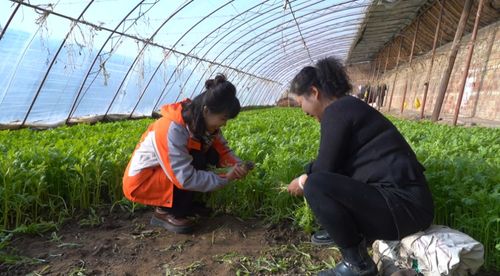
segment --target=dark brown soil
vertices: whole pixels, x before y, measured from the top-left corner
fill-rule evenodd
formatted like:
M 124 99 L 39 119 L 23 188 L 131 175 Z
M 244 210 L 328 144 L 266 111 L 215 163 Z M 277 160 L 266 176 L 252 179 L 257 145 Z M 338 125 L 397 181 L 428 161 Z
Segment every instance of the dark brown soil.
M 318 247 L 310 244 L 308 234 L 296 229 L 288 222 L 275 225 L 268 225 L 257 219 L 242 220 L 233 216 L 223 215 L 199 219 L 199 225 L 194 234 L 188 235 L 175 234 L 149 225 L 151 210 L 141 210 L 133 214 L 121 211 L 105 216 L 101 225 L 93 227 L 82 227 L 77 220 L 66 223 L 59 231 L 38 236 L 21 235 L 11 239 L 8 253 L 24 257 L 13 264 L 0 264 L 0 275 L 193 275 L 315 275 L 319 271 L 335 264 L 340 258 L 338 250 L 332 247 Z M 498 275 L 497 272 L 488 272 L 480 271 L 477 275 L 487 276 Z
M 57 234 L 47 233 L 42 236 L 17 236 L 10 242 L 12 254 L 27 257 L 24 262 L 12 265 L 0 264 L 0 275 L 25 275 L 31 273 L 35 275 L 234 275 L 238 272 L 257 274 L 311 274 L 326 266 L 322 259 L 333 260 L 329 255 L 337 255 L 336 250 L 316 247 L 309 244 L 309 235 L 295 229 L 289 224 L 266 225 L 257 219 L 243 220 L 227 215 L 220 215 L 209 218 L 200 218 L 198 229 L 191 235 L 174 234 L 160 228 L 150 226 L 149 221 L 151 214 L 149 210 L 143 210 L 132 215 L 127 213 L 115 214 L 106 217 L 101 225 L 94 227 L 82 227 L 76 222 L 67 223 Z M 301 264 L 302 259 L 307 263 Z

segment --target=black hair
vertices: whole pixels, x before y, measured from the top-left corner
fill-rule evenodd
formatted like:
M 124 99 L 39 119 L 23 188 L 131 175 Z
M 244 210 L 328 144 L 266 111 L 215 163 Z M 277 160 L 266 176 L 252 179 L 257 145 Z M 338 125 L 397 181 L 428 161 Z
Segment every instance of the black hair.
M 185 104 L 183 107 L 182 115 L 184 120 L 189 126 L 195 137 L 200 137 L 206 134 L 206 126 L 203 114 L 204 107 L 208 108 L 208 111 L 214 114 L 225 114 L 230 119 L 235 118 L 239 113 L 241 109 L 240 103 L 236 96 L 236 87 L 222 74 L 217 74 L 214 79 L 210 79 L 205 82 L 205 90 L 190 102 Z
M 304 95 L 308 95 L 311 93 L 310 86 L 315 86 L 320 92 L 324 96 L 328 98 L 339 98 L 351 92 L 352 86 L 345 70 L 345 68 L 337 58 L 333 57 L 328 57 L 318 61 L 314 67 L 310 66 L 304 67 L 293 79 L 290 85 L 290 93 L 301 96 Z

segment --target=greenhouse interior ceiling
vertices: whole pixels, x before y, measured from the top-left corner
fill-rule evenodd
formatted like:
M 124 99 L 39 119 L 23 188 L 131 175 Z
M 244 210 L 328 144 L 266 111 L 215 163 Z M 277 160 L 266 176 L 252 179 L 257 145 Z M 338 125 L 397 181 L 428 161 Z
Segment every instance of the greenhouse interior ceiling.
M 336 56 L 348 64 L 369 62 L 420 14 L 429 9 L 435 1 L 429 0 L 335 0 L 193 1 L 143 0 L 130 1 L 110 0 L 77 1 L 73 0 L 3 0 L 0 4 L 0 125 L 17 127 L 43 125 L 47 126 L 78 122 L 91 119 L 130 118 L 150 116 L 164 104 L 195 96 L 203 91 L 204 81 L 222 72 L 236 85 L 242 106 L 273 105 L 287 89 L 291 78 L 300 68 L 326 56 Z M 498 12 L 490 12 L 489 23 L 497 21 Z

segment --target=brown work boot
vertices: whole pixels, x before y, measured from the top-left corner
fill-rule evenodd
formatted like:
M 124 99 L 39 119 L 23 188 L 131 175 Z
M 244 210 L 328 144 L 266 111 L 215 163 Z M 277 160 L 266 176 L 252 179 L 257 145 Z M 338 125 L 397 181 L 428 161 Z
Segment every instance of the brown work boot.
M 160 226 L 172 232 L 182 234 L 187 234 L 193 232 L 194 221 L 188 218 L 182 217 L 177 217 L 171 214 L 167 211 L 156 207 L 150 222 L 151 225 L 156 226 Z

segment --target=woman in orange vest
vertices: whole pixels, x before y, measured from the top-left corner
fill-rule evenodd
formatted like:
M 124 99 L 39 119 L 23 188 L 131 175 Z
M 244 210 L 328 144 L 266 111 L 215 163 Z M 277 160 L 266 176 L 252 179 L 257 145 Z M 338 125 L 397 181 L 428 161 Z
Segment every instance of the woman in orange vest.
M 240 104 L 236 96 L 236 87 L 222 75 L 217 75 L 214 79 L 207 80 L 205 84 L 205 91 L 192 100 L 187 100 L 163 106 L 161 110 L 162 117 L 150 125 L 138 144 L 126 169 L 123 179 L 123 187 L 124 195 L 131 201 L 155 207 L 151 221 L 152 225 L 159 226 L 176 233 L 188 233 L 193 231 L 194 222 L 191 217 L 198 206 L 193 203 L 193 196 L 195 192 L 207 192 L 219 189 L 227 185 L 230 181 L 243 178 L 248 172 L 250 168 L 241 164 L 241 160 L 229 149 L 220 129 L 228 120 L 236 117 L 240 111 Z M 225 175 L 206 170 L 209 165 L 220 167 L 232 167 Z

